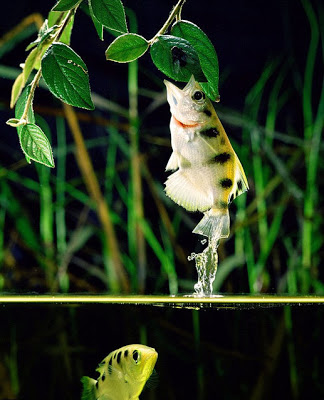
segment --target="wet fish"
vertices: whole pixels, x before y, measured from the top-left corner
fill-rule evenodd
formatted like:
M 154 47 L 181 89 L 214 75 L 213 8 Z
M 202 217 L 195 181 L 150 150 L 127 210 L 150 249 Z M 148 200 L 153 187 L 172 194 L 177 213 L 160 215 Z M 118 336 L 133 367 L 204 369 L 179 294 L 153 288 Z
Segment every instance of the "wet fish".
M 192 232 L 218 240 L 229 236 L 230 224 L 228 206 L 236 197 L 248 190 L 248 183 L 242 166 L 233 148 L 211 102 L 193 76 L 183 90 L 168 81 L 164 81 L 167 88 L 167 98 L 172 116 L 170 123 L 172 154 L 166 166 L 166 171 L 176 171 L 167 178 L 165 190 L 167 195 L 176 203 L 189 211 L 201 211 L 205 215 Z
M 138 400 L 141 393 L 146 383 L 153 371 L 158 355 L 155 349 L 139 344 L 135 344 L 122 347 L 110 353 L 98 366 L 96 370 L 100 375 L 98 379 L 94 379 L 84 376 L 81 380 L 83 385 L 82 400 Z

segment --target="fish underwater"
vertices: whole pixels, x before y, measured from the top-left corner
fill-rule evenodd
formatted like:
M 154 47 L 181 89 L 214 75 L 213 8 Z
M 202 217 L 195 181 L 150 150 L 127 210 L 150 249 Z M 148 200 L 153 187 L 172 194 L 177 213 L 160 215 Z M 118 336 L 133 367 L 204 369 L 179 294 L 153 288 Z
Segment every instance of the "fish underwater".
M 204 212 L 204 216 L 192 232 L 215 240 L 228 237 L 230 232 L 229 205 L 236 197 L 248 190 L 248 183 L 242 166 L 231 144 L 210 100 L 205 94 L 193 75 L 187 84 L 182 90 L 170 82 L 165 80 L 167 91 L 167 99 L 170 106 L 171 116 L 170 126 L 171 136 L 171 143 L 173 151 L 166 167 L 166 171 L 177 171 L 170 175 L 165 183 L 165 192 L 173 201 L 187 210 Z
M 138 344 L 132 344 L 120 348 L 112 352 L 100 362 L 96 370 L 100 375 L 98 379 L 94 379 L 84 376 L 81 380 L 83 385 L 82 400 L 138 400 L 141 393 L 147 381 L 151 375 L 157 360 L 158 354 L 153 348 Z

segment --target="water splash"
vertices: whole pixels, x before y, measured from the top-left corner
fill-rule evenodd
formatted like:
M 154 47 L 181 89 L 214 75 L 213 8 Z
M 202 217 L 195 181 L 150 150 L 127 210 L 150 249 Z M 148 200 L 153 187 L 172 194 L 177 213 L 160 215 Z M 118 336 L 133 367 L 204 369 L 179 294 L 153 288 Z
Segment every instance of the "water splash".
M 216 275 L 218 263 L 218 258 L 217 249 L 219 245 L 219 239 L 214 238 L 210 238 L 207 246 L 200 254 L 192 253 L 188 258 L 189 261 L 195 260 L 195 265 L 197 270 L 198 276 L 198 280 L 194 287 L 195 292 L 193 296 L 201 297 L 212 296 L 213 292 L 213 284 Z M 205 244 L 207 240 L 206 239 L 201 243 Z

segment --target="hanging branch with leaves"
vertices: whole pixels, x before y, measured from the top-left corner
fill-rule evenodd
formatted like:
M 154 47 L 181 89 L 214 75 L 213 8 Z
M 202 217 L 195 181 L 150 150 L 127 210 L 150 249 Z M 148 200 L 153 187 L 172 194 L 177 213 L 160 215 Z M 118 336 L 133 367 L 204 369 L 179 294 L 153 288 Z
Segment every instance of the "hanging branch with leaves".
M 7 124 L 16 127 L 21 147 L 28 162 L 35 161 L 54 168 L 54 162 L 51 144 L 43 131 L 35 123 L 33 107 L 33 99 L 41 77 L 52 94 L 67 104 L 90 110 L 95 109 L 92 101 L 87 66 L 81 58 L 69 45 L 76 11 L 80 7 L 91 17 L 99 37 L 103 41 L 104 28 L 118 36 L 108 47 L 105 53 L 107 60 L 123 63 L 131 62 L 142 56 L 150 49 L 150 55 L 155 66 L 167 76 L 177 81 L 187 82 L 193 74 L 212 101 L 219 101 L 218 85 L 219 75 L 217 55 L 213 45 L 205 33 L 196 24 L 181 19 L 181 12 L 185 0 L 179 0 L 164 25 L 152 39 L 148 40 L 140 35 L 128 32 L 125 10 L 121 0 L 59 0 L 50 12 L 39 32 L 37 39 L 26 48 L 29 53 L 22 66 L 22 71 L 13 84 L 11 99 L 11 108 L 15 107 L 15 118 L 8 119 Z M 36 72 L 31 83 L 27 84 L 34 69 Z

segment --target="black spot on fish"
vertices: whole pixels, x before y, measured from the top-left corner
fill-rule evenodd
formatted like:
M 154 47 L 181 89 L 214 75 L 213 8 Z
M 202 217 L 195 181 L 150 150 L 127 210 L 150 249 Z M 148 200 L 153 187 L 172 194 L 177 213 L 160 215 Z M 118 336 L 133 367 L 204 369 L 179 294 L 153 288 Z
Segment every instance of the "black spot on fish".
M 224 152 L 217 155 L 210 160 L 210 163 L 224 164 L 225 163 L 231 158 L 231 155 L 228 153 Z
M 242 180 L 238 180 L 237 183 L 237 187 L 239 191 L 241 191 L 243 187 L 243 185 Z
M 109 360 L 109 364 L 111 367 L 112 363 L 112 358 L 110 358 Z
M 185 67 L 187 64 L 187 56 L 185 52 L 180 48 L 176 46 L 175 46 L 171 48 L 171 52 L 172 58 L 173 63 L 178 63 L 180 67 Z
M 102 381 L 106 380 L 105 379 L 105 375 L 103 373 L 102 377 Z
M 203 111 L 205 114 L 206 115 L 209 117 L 212 115 L 211 111 L 207 109 L 206 109 Z
M 98 380 L 95 385 L 96 387 L 97 390 L 98 388 Z
M 115 359 L 117 354 L 115 351 L 113 358 Z
M 229 204 L 233 201 L 234 197 L 234 194 L 232 193 L 229 198 Z
M 223 136 L 221 139 L 221 145 L 225 145 L 225 139 Z
M 200 132 L 200 134 L 209 138 L 215 138 L 220 135 L 219 134 L 218 130 L 214 127 L 207 129 Z
M 113 371 L 112 366 L 110 365 L 108 365 L 108 371 L 109 375 L 111 375 Z
M 125 355 L 123 356 L 127 358 L 128 354 L 128 350 L 125 350 L 124 354 Z
M 122 352 L 120 350 L 117 355 L 117 363 L 120 363 L 121 357 Z
M 222 187 L 223 188 L 228 188 L 232 187 L 233 183 L 231 179 L 227 178 L 224 178 L 220 180 L 220 184 Z
M 235 197 L 238 197 L 238 190 L 236 190 Z

